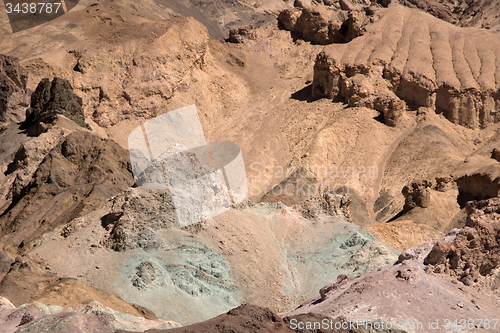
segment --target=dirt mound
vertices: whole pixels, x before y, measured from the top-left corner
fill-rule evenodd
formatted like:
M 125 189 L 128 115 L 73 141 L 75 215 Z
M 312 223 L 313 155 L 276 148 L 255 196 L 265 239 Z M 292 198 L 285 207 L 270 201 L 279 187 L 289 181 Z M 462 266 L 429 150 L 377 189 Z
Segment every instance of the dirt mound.
M 43 233 L 57 226 L 66 224 L 74 218 L 100 207 L 110 196 L 115 195 L 132 185 L 133 181 L 127 152 L 110 140 L 101 139 L 87 132 L 78 131 L 69 135 L 52 150 L 37 167 L 32 179 L 25 185 L 13 189 L 12 200 L 9 207 L 4 211 L 0 218 L 0 224 L 2 228 L 2 242 L 5 248 L 25 250 L 35 246 L 32 242 Z
M 483 200 L 499 196 L 500 194 L 500 165 L 490 165 L 466 174 L 457 178 L 456 182 L 459 190 L 459 202 L 463 208 L 469 200 Z
M 21 66 L 16 58 L 0 54 L 0 85 L 2 88 L 0 92 L 0 125 L 2 123 L 19 122 L 25 120 L 25 110 L 28 105 L 30 92 L 27 88 L 28 78 L 28 72 Z
M 463 29 L 443 22 L 425 13 L 398 6 L 377 11 L 375 22 L 366 26 L 367 33 L 346 45 L 329 46 L 317 57 L 312 92 L 314 97 L 344 98 L 350 106 L 365 106 L 382 112 L 387 124 L 394 124 L 405 110 L 400 101 L 405 101 L 410 108 L 427 107 L 434 108 L 437 113 L 443 113 L 451 122 L 472 128 L 484 127 L 492 123 L 500 122 L 500 116 L 496 110 L 498 82 L 495 77 L 498 67 L 494 55 L 500 44 L 499 34 L 478 29 Z

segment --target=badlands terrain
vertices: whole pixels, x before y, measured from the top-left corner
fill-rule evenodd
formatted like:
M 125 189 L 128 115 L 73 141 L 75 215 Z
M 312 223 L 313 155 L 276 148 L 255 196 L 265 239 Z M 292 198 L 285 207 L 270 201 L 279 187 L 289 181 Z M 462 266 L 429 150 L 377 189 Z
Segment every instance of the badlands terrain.
M 0 16 L 0 333 L 134 332 L 500 332 L 500 51 L 500 5 L 490 0 L 465 1 L 397 0 L 196 1 L 192 0 L 80 1 L 71 11 L 46 24 L 13 33 L 5 11 Z M 149 120 L 191 104 L 196 107 L 206 142 L 232 142 L 242 150 L 248 193 L 233 209 L 187 226 L 181 223 L 171 190 L 144 188 L 130 153 L 129 134 Z M 203 169 L 199 155 L 188 153 L 193 169 Z M 225 185 L 217 184 L 206 193 L 218 192 Z M 305 323 L 329 323 L 318 328 Z

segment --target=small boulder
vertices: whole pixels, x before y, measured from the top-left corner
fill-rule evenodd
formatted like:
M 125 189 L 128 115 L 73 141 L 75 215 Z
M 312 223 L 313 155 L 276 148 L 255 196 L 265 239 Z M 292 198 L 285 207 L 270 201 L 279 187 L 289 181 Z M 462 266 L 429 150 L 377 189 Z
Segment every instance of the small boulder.
M 453 188 L 456 188 L 456 184 L 453 176 L 441 176 L 440 177 L 436 177 L 436 185 L 435 189 L 441 192 L 445 192 Z

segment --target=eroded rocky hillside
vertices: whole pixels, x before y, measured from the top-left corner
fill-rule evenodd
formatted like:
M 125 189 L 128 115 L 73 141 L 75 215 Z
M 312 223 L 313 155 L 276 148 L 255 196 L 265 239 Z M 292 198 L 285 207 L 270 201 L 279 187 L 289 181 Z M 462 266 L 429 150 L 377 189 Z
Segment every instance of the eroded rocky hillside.
M 245 331 L 249 322 L 258 332 L 290 331 L 291 320 L 331 319 L 340 322 L 361 316 L 388 321 L 404 318 L 427 323 L 428 318 L 442 319 L 452 314 L 481 318 L 495 317 L 498 278 L 497 199 L 499 192 L 500 148 L 496 54 L 500 39 L 496 28 L 498 5 L 487 1 L 463 2 L 391 1 L 193 1 L 82 1 L 69 13 L 44 26 L 12 34 L 5 16 L 0 20 L 0 121 L 0 297 L 0 332 L 101 332 L 161 330 L 193 323 L 183 331 L 226 329 Z M 236 209 L 181 229 L 169 191 L 140 189 L 134 182 L 128 154 L 128 134 L 144 122 L 166 112 L 195 103 L 207 142 L 233 142 L 242 149 L 250 197 Z

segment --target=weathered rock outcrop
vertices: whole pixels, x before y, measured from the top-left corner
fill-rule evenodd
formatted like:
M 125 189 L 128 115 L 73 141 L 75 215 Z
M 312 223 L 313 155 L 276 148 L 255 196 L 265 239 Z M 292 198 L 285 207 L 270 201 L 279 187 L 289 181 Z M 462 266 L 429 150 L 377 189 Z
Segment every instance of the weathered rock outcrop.
M 291 332 L 306 333 L 320 332 L 337 333 L 403 333 L 403 331 L 395 330 L 374 329 L 370 330 L 347 328 L 345 324 L 342 327 L 342 319 L 333 319 L 326 316 L 312 315 L 312 314 L 293 316 L 282 318 L 268 309 L 249 304 L 245 304 L 215 318 L 203 322 L 166 331 L 155 331 L 159 333 L 188 333 L 211 332 L 221 332 L 244 333 L 250 332 L 259 333 L 293 333 Z M 317 325 L 315 329 L 311 324 L 306 326 L 306 323 L 322 322 L 323 319 L 333 323 L 330 328 L 318 330 Z M 123 330 L 116 333 L 128 333 Z M 304 324 L 298 327 L 299 322 Z
M 391 125 L 404 109 L 404 103 L 411 108 L 426 107 L 435 109 L 436 113 L 441 113 L 451 122 L 471 128 L 481 128 L 500 121 L 499 105 L 500 101 L 498 72 L 500 67 L 495 55 L 500 48 L 500 39 L 498 34 L 478 29 L 464 29 L 448 24 L 425 13 L 399 6 L 379 10 L 376 15 L 381 17 L 372 24 L 367 25 L 365 34 L 344 45 L 327 46 L 317 57 L 314 72 L 312 95 L 316 98 L 326 97 L 345 99 L 350 106 L 366 106 L 374 108 L 387 115 L 386 123 Z M 385 103 L 376 103 L 379 98 L 390 100 Z
M 402 193 L 405 197 L 405 203 L 403 211 L 408 211 L 415 207 L 427 208 L 430 205 L 431 195 L 429 188 L 433 187 L 432 181 L 425 179 L 424 180 L 416 181 L 410 185 L 403 187 Z
M 288 316 L 311 314 L 322 315 L 327 313 L 331 318 L 341 317 L 355 321 L 360 318 L 370 321 L 384 320 L 386 327 L 398 328 L 409 333 L 424 332 L 430 319 L 439 322 L 439 330 L 447 331 L 443 325 L 445 319 L 456 314 L 458 309 L 463 317 L 486 316 L 495 316 L 498 312 L 497 296 L 490 291 L 497 286 L 498 275 L 496 271 L 498 266 L 498 200 L 494 208 L 491 204 L 483 211 L 494 210 L 495 224 L 486 225 L 481 223 L 472 231 L 467 227 L 461 230 L 455 229 L 438 242 L 435 241 L 416 246 L 402 253 L 394 264 L 390 264 L 378 270 L 352 278 L 340 274 L 336 281 L 320 290 L 320 296 L 306 302 L 293 311 Z M 447 252 L 456 243 L 457 257 L 463 256 L 466 261 L 459 261 L 459 272 L 445 271 L 450 274 L 435 274 L 430 272 L 435 268 L 442 267 L 428 262 L 436 260 L 443 266 L 450 267 L 454 263 L 448 261 L 447 255 L 452 254 Z M 488 281 L 487 288 L 458 284 L 456 279 L 461 277 L 464 272 L 469 273 L 474 270 L 481 271 L 489 276 L 479 278 Z M 474 213 L 469 218 L 475 220 Z M 487 253 L 486 249 L 492 250 L 491 254 Z M 466 265 L 470 261 L 470 268 Z
M 29 104 L 29 98 L 30 92 L 27 88 L 28 78 L 28 72 L 21 66 L 16 58 L 0 54 L 0 123 L 19 122 L 24 120 L 25 116 L 25 111 Z
M 349 12 L 337 11 L 332 12 L 327 11 L 320 7 L 308 8 L 296 8 L 286 9 L 279 14 L 278 19 L 283 26 L 288 30 L 298 32 L 306 39 L 319 44 L 346 43 L 359 36 L 365 32 L 365 27 L 373 17 L 371 17 L 374 13 L 368 10 L 353 10 Z
M 349 210 L 349 206 L 351 199 L 346 195 L 342 195 L 327 193 L 306 200 L 292 207 L 292 210 L 299 212 L 304 218 L 313 219 L 317 219 L 324 216 L 334 216 L 342 218 L 348 221 L 352 219 Z
M 452 242 L 442 240 L 435 244 L 425 261 L 427 272 L 440 273 L 447 273 L 455 277 L 468 286 L 474 285 L 500 295 L 500 199 L 499 197 L 477 202 L 469 202 L 467 206 L 468 215 L 466 225 L 458 234 Z
M 165 112 L 169 109 L 166 105 L 187 74 L 195 64 L 201 65 L 203 55 L 207 52 L 208 34 L 206 28 L 193 18 L 178 18 L 150 23 L 146 23 L 106 34 L 85 43 L 81 47 L 70 52 L 74 57 L 74 77 L 73 86 L 81 95 L 92 119 L 101 127 L 108 127 L 126 119 L 148 118 Z
M 490 166 L 475 171 L 457 178 L 456 182 L 459 190 L 459 202 L 463 208 L 469 200 L 484 200 L 500 196 L 500 168 L 495 166 Z
M 97 301 L 93 301 L 86 305 L 78 308 L 68 308 L 65 312 L 61 306 L 48 306 L 42 303 L 38 302 L 21 306 L 19 309 L 13 311 L 10 316 L 20 317 L 18 315 L 23 314 L 18 326 L 21 332 L 53 332 L 55 333 L 75 328 L 71 318 L 86 318 L 92 322 L 97 318 L 103 326 L 108 327 L 113 333 L 117 330 L 137 331 L 142 332 L 153 329 L 169 329 L 182 326 L 177 323 L 160 319 L 148 319 L 119 312 L 107 307 Z M 87 329 L 91 329 L 89 333 L 94 332 L 95 327 L 82 326 L 83 332 Z M 53 328 L 56 321 L 57 329 Z M 64 318 L 70 318 L 69 322 Z M 10 333 L 15 331 L 6 332 L 4 333 Z M 37 312 L 38 309 L 41 313 Z
M 76 131 L 68 136 L 46 155 L 43 162 L 39 164 L 31 180 L 26 184 L 22 182 L 13 185 L 10 205 L 5 210 L 0 217 L 1 230 L 0 235 L 2 245 L 17 248 L 28 248 L 32 246 L 31 242 L 44 232 L 56 226 L 65 224 L 81 214 L 85 214 L 94 209 L 99 209 L 109 197 L 119 193 L 133 184 L 128 153 L 113 141 L 101 139 L 88 132 Z
M 51 83 L 48 78 L 44 78 L 38 85 L 35 91 L 31 96 L 31 103 L 30 107 L 26 112 L 26 119 L 24 123 L 24 127 L 28 128 L 28 133 L 32 135 L 38 135 L 47 131 L 50 123 L 56 118 L 58 114 L 65 116 L 79 125 L 88 129 L 90 129 L 89 125 L 85 123 L 85 118 L 82 106 L 82 99 L 74 93 L 71 85 L 67 80 L 55 77 Z

